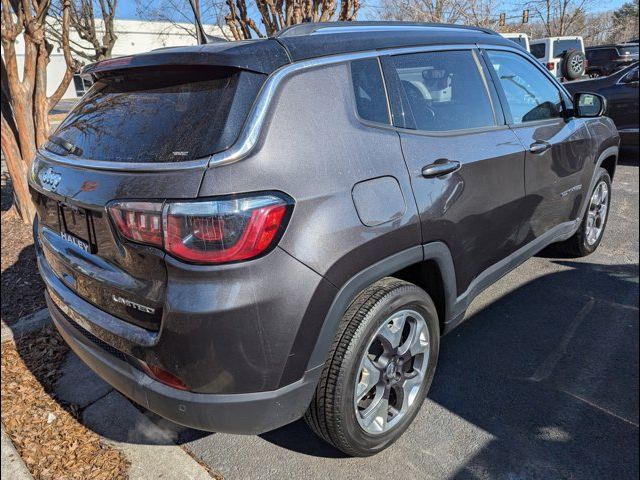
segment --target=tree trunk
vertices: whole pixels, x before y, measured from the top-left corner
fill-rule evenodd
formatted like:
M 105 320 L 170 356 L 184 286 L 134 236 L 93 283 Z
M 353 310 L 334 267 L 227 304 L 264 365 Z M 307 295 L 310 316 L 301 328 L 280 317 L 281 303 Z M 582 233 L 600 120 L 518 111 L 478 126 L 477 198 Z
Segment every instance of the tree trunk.
M 68 87 L 78 64 L 71 56 L 69 44 L 69 0 L 64 0 L 62 11 L 62 47 L 67 68 L 64 76 L 53 95 L 47 98 L 47 69 L 51 47 L 46 38 L 45 31 L 45 23 L 50 3 L 13 2 L 2 0 L 2 44 L 3 50 L 2 61 L 1 148 L 5 157 L 14 192 L 15 205 L 17 212 L 25 223 L 33 222 L 35 211 L 30 199 L 27 180 L 31 163 L 38 149 L 44 145 L 48 136 L 50 127 L 48 117 L 49 112 L 58 102 Z M 21 79 L 19 75 L 15 45 L 19 36 L 24 43 L 24 67 Z

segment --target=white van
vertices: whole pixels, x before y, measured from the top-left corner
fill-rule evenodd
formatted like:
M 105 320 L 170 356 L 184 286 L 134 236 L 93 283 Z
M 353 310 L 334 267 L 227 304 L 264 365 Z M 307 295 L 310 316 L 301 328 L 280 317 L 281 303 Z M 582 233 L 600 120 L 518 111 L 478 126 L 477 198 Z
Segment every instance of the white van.
M 578 79 L 584 76 L 587 65 L 583 37 L 578 36 L 565 36 L 561 37 L 549 37 L 530 41 L 530 51 L 538 60 L 542 62 L 553 75 L 563 80 L 570 81 Z

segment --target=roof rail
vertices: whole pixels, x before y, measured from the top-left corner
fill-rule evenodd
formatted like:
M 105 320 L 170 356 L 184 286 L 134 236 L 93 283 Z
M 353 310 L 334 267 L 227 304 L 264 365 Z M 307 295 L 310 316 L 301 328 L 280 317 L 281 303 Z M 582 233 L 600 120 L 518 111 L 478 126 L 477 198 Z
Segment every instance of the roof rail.
M 337 21 L 335 22 L 303 23 L 290 26 L 282 30 L 275 35 L 275 38 L 325 34 L 344 33 L 372 32 L 381 31 L 407 31 L 429 29 L 437 30 L 454 29 L 480 32 L 492 35 L 499 35 L 494 31 L 486 28 L 454 24 L 387 21 Z

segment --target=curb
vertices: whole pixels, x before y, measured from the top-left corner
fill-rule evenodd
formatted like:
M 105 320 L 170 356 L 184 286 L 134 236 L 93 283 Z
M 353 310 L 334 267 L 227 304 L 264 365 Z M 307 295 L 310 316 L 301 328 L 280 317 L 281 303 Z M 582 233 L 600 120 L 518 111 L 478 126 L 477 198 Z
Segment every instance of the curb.
M 2 478 L 14 480 L 33 480 L 33 478 L 14 446 L 11 440 L 6 433 L 2 425 L 1 432 L 1 464 Z
M 13 340 L 33 331 L 40 329 L 50 322 L 50 317 L 47 308 L 44 308 L 34 313 L 20 318 L 14 325 L 10 326 L 2 323 L 1 332 L 1 341 L 2 343 Z
M 128 475 L 130 480 L 147 480 L 151 478 L 161 478 L 187 480 L 208 480 L 222 478 L 198 462 L 185 450 L 175 443 L 174 433 L 153 422 L 133 405 L 131 401 L 112 388 L 106 395 L 97 398 L 83 409 L 82 423 L 95 432 L 105 441 L 124 453 L 130 462 Z M 2 479 L 21 480 L 34 480 L 2 426 Z M 1 330 L 2 343 L 17 339 L 26 334 L 42 328 L 51 321 L 47 308 L 21 318 L 11 327 L 3 324 Z M 119 426 L 124 430 L 114 430 L 110 432 L 110 428 Z M 93 412 L 93 420 L 87 418 L 88 412 Z M 88 386 L 87 379 L 83 378 L 82 382 Z

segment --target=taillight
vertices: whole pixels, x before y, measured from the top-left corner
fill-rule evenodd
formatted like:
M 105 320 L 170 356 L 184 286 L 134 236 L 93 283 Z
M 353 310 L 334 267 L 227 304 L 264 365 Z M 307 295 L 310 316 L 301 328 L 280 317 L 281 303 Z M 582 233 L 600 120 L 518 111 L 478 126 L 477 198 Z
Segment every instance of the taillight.
M 293 205 L 292 201 L 280 195 L 268 194 L 264 195 L 241 196 L 202 201 L 157 203 L 137 202 L 124 202 L 111 205 L 109 210 L 122 235 L 128 239 L 142 243 L 163 247 L 165 251 L 175 257 L 189 262 L 209 264 L 228 263 L 252 259 L 267 253 L 275 244 L 283 232 Z
M 551 71 L 553 71 L 554 70 L 556 65 L 555 62 L 548 62 L 546 65 L 548 70 Z
M 114 204 L 109 207 L 110 214 L 123 236 L 130 240 L 162 247 L 163 238 L 162 221 L 162 204 L 158 203 L 144 202 L 124 202 Z

